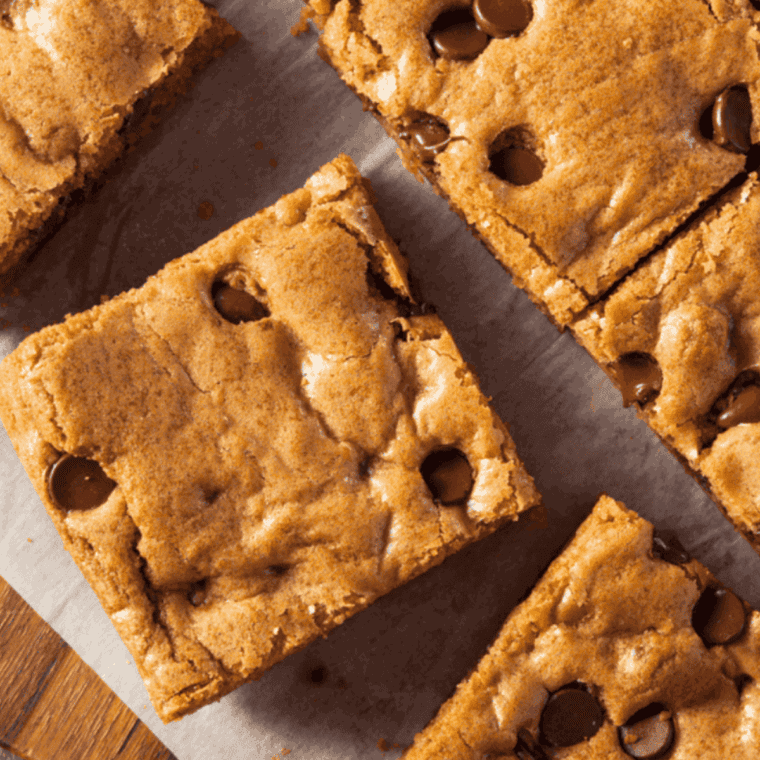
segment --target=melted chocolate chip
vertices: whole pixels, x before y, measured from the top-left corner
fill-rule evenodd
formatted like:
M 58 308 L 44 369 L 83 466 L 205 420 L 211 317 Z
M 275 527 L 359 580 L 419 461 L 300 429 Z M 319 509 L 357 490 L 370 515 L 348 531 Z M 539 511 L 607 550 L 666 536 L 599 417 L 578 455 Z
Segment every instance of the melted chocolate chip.
M 635 402 L 643 405 L 650 401 L 659 394 L 662 386 L 662 373 L 656 360 L 647 353 L 639 352 L 630 352 L 620 357 L 612 368 L 622 394 L 624 407 L 628 407 Z
M 665 532 L 655 531 L 653 535 L 653 540 L 652 553 L 654 557 L 675 565 L 681 565 L 690 561 L 690 555 L 685 551 L 676 537 L 673 533 Z
M 747 88 L 742 86 L 729 88 L 719 95 L 715 102 L 712 113 L 714 136 L 714 141 L 720 146 L 737 153 L 747 153 L 751 146 L 751 139 L 750 132 L 752 121 L 752 114 L 750 98 Z
M 514 751 L 519 760 L 549 760 L 549 757 L 532 736 L 526 729 L 522 729 L 518 731 L 517 742 Z
M 309 674 L 309 680 L 313 683 L 319 685 L 323 684 L 327 680 L 328 674 L 326 667 L 322 666 L 317 666 L 312 669 Z
M 424 162 L 432 162 L 438 154 L 446 148 L 450 142 L 450 136 L 448 128 L 438 120 L 431 116 L 428 116 L 413 122 L 398 134 L 401 138 L 409 141 Z
M 692 614 L 692 626 L 707 646 L 721 645 L 730 643 L 739 639 L 744 632 L 746 624 L 746 613 L 742 601 L 728 589 L 707 587 L 703 592 L 694 607 Z
M 569 685 L 550 695 L 541 715 L 540 730 L 543 743 L 553 747 L 567 747 L 581 742 L 595 735 L 604 721 L 604 713 L 600 704 L 592 694 L 579 685 Z
M 421 473 L 434 499 L 444 505 L 462 504 L 467 500 L 474 484 L 472 469 L 465 455 L 456 448 L 448 448 L 435 451 L 428 455 L 421 466 Z
M 672 747 L 675 736 L 675 726 L 671 714 L 658 702 L 639 711 L 628 720 L 625 725 L 618 728 L 618 736 L 622 749 L 631 757 L 643 760 L 656 760 L 665 756 Z
M 728 400 L 728 405 L 717 418 L 717 423 L 721 428 L 726 429 L 739 424 L 760 422 L 760 386 L 752 384 L 746 386 Z
M 474 18 L 468 9 L 459 8 L 444 12 L 438 16 L 431 29 L 430 38 L 433 48 L 440 57 L 452 60 L 468 60 L 477 57 L 487 46 L 489 39 L 488 35 L 477 27 Z
M 529 148 L 517 145 L 513 145 L 504 148 L 491 156 L 489 170 L 503 180 L 513 185 L 522 186 L 531 184 L 539 180 L 543 176 L 544 165 L 540 158 Z
M 501 38 L 517 35 L 527 27 L 532 18 L 532 7 L 524 0 L 475 0 L 473 7 L 473 12 L 477 27 L 492 37 Z
M 259 320 L 269 316 L 269 310 L 254 297 L 246 291 L 234 288 L 224 283 L 217 283 L 212 290 L 214 305 L 218 312 L 229 322 L 236 324 L 243 322 Z
M 117 484 L 107 476 L 98 463 L 91 459 L 64 454 L 49 468 L 47 478 L 49 495 L 58 507 L 65 510 L 89 510 L 99 506 L 105 502 Z

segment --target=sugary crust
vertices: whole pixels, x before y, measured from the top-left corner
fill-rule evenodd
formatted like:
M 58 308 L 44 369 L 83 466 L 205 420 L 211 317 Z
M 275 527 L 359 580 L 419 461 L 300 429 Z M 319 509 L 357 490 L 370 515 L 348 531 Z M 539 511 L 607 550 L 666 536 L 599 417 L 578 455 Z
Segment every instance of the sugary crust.
M 11 4 L 0 2 L 0 58 L 6 66 L 0 74 L 0 278 L 7 283 L 17 263 L 62 221 L 75 191 L 92 189 L 99 175 L 134 142 L 157 123 L 170 104 L 186 89 L 191 74 L 227 49 L 240 35 L 214 11 L 195 0 L 174 0 L 157 5 L 152 2 L 73 0 L 69 2 L 17 0 Z M 141 118 L 130 118 L 139 102 L 149 101 Z
M 512 759 L 520 728 L 537 737 L 540 715 L 549 693 L 577 680 L 589 685 L 605 710 L 605 722 L 593 738 L 550 755 L 570 759 L 624 758 L 615 730 L 639 710 L 657 701 L 667 707 L 676 723 L 676 741 L 668 760 L 721 760 L 728 757 L 746 760 L 757 757 L 760 740 L 760 655 L 760 614 L 744 605 L 749 615 L 748 630 L 736 644 L 706 648 L 690 624 L 692 609 L 705 585 L 719 585 L 707 570 L 694 560 L 680 567 L 652 557 L 652 526 L 619 503 L 604 495 L 566 548 L 550 566 L 527 600 L 513 611 L 485 657 L 404 755 L 405 760 L 423 760 L 444 757 L 450 760 Z M 753 679 L 739 695 L 735 680 L 744 674 Z
M 678 8 L 629 0 L 625 2 L 533 2 L 533 21 L 519 37 L 493 40 L 473 62 L 434 59 L 426 36 L 437 15 L 453 5 L 449 0 L 361 0 L 341 0 L 331 5 L 310 3 L 320 15 L 322 53 L 355 92 L 367 99 L 395 133 L 423 112 L 445 121 L 453 139 L 426 173 L 517 280 L 561 327 L 608 289 L 744 167 L 744 158 L 718 147 L 700 134 L 699 118 L 724 88 L 739 83 L 747 84 L 753 101 L 758 103 L 760 74 L 754 11 L 746 0 L 714 4 L 693 0 Z M 489 148 L 499 134 L 508 129 L 528 131 L 546 168 L 541 180 L 520 188 L 503 182 L 489 171 Z
M 29 475 L 62 536 L 134 656 L 157 711 L 165 722 L 183 716 L 245 682 L 388 592 L 537 503 L 538 494 L 520 462 L 506 428 L 493 413 L 444 325 L 435 315 L 412 315 L 405 263 L 374 212 L 369 186 L 345 155 L 322 168 L 301 189 L 168 266 L 141 287 L 27 338 L 0 366 L 0 416 Z M 96 459 L 118 485 L 104 505 L 88 512 L 64 512 L 56 507 L 46 491 L 45 472 L 63 451 Z M 476 478 L 465 506 L 437 506 L 419 471 L 430 451 L 453 445 L 467 456 Z M 211 285 L 220 277 L 257 295 L 269 307 L 271 317 L 236 325 L 222 319 L 211 302 Z
M 715 403 L 743 371 L 760 368 L 760 239 L 760 184 L 754 174 L 744 184 L 727 195 L 701 222 L 639 268 L 617 291 L 572 326 L 576 338 L 607 371 L 620 356 L 630 352 L 646 352 L 656 359 L 663 374 L 662 388 L 657 398 L 639 410 L 640 415 L 685 461 L 691 470 L 705 479 L 707 488 L 733 523 L 760 552 L 760 467 L 757 454 L 760 443 L 760 424 L 745 423 L 720 432 L 708 418 Z

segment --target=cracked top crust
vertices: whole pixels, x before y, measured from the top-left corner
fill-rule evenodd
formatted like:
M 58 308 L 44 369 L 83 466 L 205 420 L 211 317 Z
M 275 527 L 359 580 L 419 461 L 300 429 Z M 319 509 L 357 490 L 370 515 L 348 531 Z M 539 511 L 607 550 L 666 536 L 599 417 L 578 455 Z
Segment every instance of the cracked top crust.
M 181 717 L 245 682 L 388 592 L 539 501 L 504 425 L 492 411 L 444 325 L 436 316 L 419 314 L 409 296 L 405 263 L 375 214 L 369 187 L 346 155 L 321 169 L 299 190 L 166 267 L 140 287 L 29 337 L 0 366 L 0 416 L 28 473 L 58 529 L 135 658 L 158 714 L 166 721 Z M 62 452 L 95 459 L 117 485 L 105 503 L 91 511 L 61 510 L 49 496 L 44 475 Z M 465 503 L 446 507 L 434 501 L 419 468 L 429 453 L 449 446 L 458 449 L 468 459 L 475 482 Z M 219 279 L 245 290 L 265 304 L 270 316 L 237 325 L 225 320 L 214 307 L 212 288 Z
M 608 372 L 620 357 L 633 351 L 649 354 L 658 364 L 663 376 L 660 393 L 640 409 L 640 414 L 663 440 L 684 458 L 691 469 L 706 478 L 712 495 L 734 523 L 760 552 L 760 466 L 757 453 L 760 442 L 760 423 L 748 422 L 722 429 L 715 424 L 715 406 L 739 377 L 760 369 L 760 187 L 756 174 L 742 186 L 732 191 L 697 225 L 640 267 L 618 290 L 572 327 L 575 336 Z
M 692 610 L 705 586 L 719 586 L 705 568 L 694 560 L 676 566 L 652 554 L 652 526 L 619 503 L 604 495 L 563 552 L 551 565 L 526 601 L 513 611 L 490 650 L 404 756 L 405 760 L 445 757 L 449 760 L 513 760 L 519 732 L 526 731 L 534 738 L 539 736 L 539 720 L 550 693 L 576 681 L 586 685 L 604 710 L 604 723 L 590 739 L 565 748 L 547 750 L 545 756 L 569 760 L 626 759 L 615 729 L 644 707 L 660 702 L 673 719 L 676 737 L 667 760 L 722 760 L 729 757 L 746 760 L 757 757 L 760 728 L 760 615 L 745 604 L 746 631 L 735 643 L 707 648 L 692 626 Z
M 453 7 L 469 7 L 467 0 L 340 0 L 327 9 L 324 2 L 313 2 L 322 31 L 322 52 L 353 90 L 369 101 L 401 148 L 410 169 L 426 174 L 538 304 L 563 326 L 607 289 L 743 168 L 745 157 L 725 150 L 701 134 L 699 119 L 724 89 L 739 84 L 747 86 L 755 113 L 760 113 L 757 13 L 747 0 L 689 0 L 676 4 L 620 0 L 532 0 L 532 20 L 518 36 L 491 40 L 474 60 L 450 60 L 434 56 L 427 36 L 438 15 Z M 510 132 L 528 143 L 544 164 L 543 177 L 523 187 L 507 183 L 489 171 L 489 152 L 499 136 Z M 451 139 L 431 163 L 424 163 L 402 133 L 423 113 L 448 127 Z M 752 126 L 753 143 L 760 134 L 757 118 Z
M 126 136 L 119 132 L 135 103 L 171 75 L 205 63 L 238 35 L 214 10 L 194 0 L 170 0 L 158 4 L 145 0 L 0 0 L 0 149 L 0 274 L 11 268 L 30 245 L 29 237 L 53 212 L 61 199 L 103 171 L 123 150 Z

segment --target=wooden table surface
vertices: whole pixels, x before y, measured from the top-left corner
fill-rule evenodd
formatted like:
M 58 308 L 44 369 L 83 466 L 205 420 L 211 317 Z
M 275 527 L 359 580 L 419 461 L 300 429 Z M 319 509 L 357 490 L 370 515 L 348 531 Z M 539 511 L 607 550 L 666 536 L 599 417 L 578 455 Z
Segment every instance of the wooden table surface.
M 0 576 L 0 760 L 10 760 L 14 755 L 29 760 L 177 760 L 81 658 L 23 600 Z

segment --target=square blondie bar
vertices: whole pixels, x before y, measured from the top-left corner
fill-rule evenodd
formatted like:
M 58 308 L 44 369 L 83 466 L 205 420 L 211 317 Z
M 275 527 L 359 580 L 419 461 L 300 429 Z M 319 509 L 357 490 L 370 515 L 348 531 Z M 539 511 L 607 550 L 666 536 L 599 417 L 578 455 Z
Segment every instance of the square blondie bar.
M 321 32 L 320 52 L 397 141 L 406 164 L 420 176 L 425 175 L 542 310 L 561 328 L 596 300 L 745 168 L 747 154 L 760 133 L 751 112 L 760 112 L 759 13 L 749 0 L 687 0 L 678 4 L 621 0 L 548 0 L 310 0 Z
M 574 334 L 621 390 L 626 405 L 636 405 L 638 412 L 710 494 L 732 523 L 760 553 L 760 297 L 760 183 L 754 173 L 744 184 L 728 193 L 702 220 L 638 268 L 621 286 L 572 325 Z
M 343 155 L 321 169 L 299 190 L 166 267 L 142 286 L 30 336 L 0 364 L 0 418 L 56 527 L 134 657 L 159 716 L 166 722 L 184 716 L 244 683 L 394 589 L 540 501 L 505 426 L 492 411 L 441 320 L 411 299 L 404 261 L 373 210 L 371 190 L 349 158 Z
M 708 570 L 687 555 L 672 537 L 659 535 L 647 521 L 604 495 L 562 553 L 555 559 L 528 598 L 513 611 L 487 654 L 404 755 L 404 760 L 550 760 L 603 760 L 634 758 L 681 760 L 754 760 L 760 750 L 760 614 L 715 580 Z
M 10 280 L 13 268 L 62 222 L 76 195 L 94 188 L 98 177 L 143 134 L 154 127 L 169 105 L 187 88 L 190 76 L 237 40 L 240 35 L 212 9 L 195 0 L 173 0 L 157 3 L 146 0 L 68 0 L 62 3 L 49 0 L 0 0 L 0 183 L 0 284 Z

